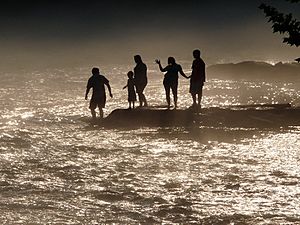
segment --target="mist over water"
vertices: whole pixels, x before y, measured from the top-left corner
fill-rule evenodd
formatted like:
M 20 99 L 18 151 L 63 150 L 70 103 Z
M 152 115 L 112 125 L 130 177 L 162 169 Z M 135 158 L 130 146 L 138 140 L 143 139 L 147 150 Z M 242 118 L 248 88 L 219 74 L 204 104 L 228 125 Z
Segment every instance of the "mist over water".
M 1 224 L 93 224 L 106 223 L 129 224 L 157 224 L 161 223 L 198 224 L 261 224 L 300 223 L 300 204 L 299 165 L 300 131 L 299 127 L 263 129 L 194 127 L 142 127 L 134 129 L 106 129 L 89 123 L 88 101 L 84 101 L 86 82 L 90 74 L 91 67 L 82 67 L 19 72 L 1 73 L 0 100 L 0 218 Z M 271 103 L 292 103 L 299 106 L 299 79 L 292 82 L 276 81 L 226 80 L 217 78 L 208 80 L 204 90 L 203 107 L 222 106 L 240 104 Z M 126 74 L 134 65 L 104 65 L 99 69 L 110 81 L 114 97 L 106 102 L 105 117 L 115 108 L 127 108 L 127 91 L 122 89 L 127 79 Z M 155 65 L 148 64 L 149 70 L 149 83 L 145 92 L 150 105 L 165 105 L 165 100 L 162 82 L 163 74 L 158 71 Z M 179 78 L 179 108 L 184 109 L 189 107 L 192 101 L 188 91 L 188 80 Z M 189 71 L 190 64 L 183 64 L 184 71 Z

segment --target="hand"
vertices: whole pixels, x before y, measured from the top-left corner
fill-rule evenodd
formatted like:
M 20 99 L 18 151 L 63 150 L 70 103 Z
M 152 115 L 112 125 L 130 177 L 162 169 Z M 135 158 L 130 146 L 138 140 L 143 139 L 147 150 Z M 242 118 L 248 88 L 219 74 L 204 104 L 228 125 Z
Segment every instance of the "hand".
M 158 59 L 157 59 L 154 61 L 158 64 L 160 64 L 160 60 Z
M 88 100 L 88 96 L 85 96 L 85 100 Z
M 111 94 L 110 92 L 110 97 L 113 98 L 112 92 Z

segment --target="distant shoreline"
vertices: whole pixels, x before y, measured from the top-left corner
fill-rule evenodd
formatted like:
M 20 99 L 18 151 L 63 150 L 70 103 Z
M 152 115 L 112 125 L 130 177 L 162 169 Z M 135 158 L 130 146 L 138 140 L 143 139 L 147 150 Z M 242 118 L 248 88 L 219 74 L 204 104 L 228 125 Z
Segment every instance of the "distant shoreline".
M 264 62 L 248 61 L 238 63 L 234 63 L 218 64 L 207 67 L 208 78 L 231 79 L 270 79 L 283 80 L 296 79 L 300 79 L 300 63 L 285 63 L 279 62 L 273 65 L 269 63 Z
M 259 61 L 243 61 L 236 63 L 229 63 L 215 64 L 207 66 L 207 75 L 208 79 L 220 79 L 237 80 L 241 79 L 254 80 L 267 80 L 271 79 L 292 81 L 296 79 L 300 79 L 300 63 L 294 62 L 280 62 L 273 64 L 267 62 Z M 90 64 L 81 63 L 67 63 L 63 66 L 64 65 L 40 65 L 38 66 L 29 64 L 25 66 L 21 65 L 6 64 L 6 65 L 0 67 L 0 73 L 9 73 L 7 74 L 18 72 L 25 73 L 27 72 L 48 70 L 66 70 L 70 71 L 78 69 L 84 73 L 89 73 L 91 66 L 95 65 L 99 66 L 104 73 L 110 69 L 126 67 L 130 68 L 130 65 L 126 64 L 110 63 L 103 63 L 99 62 L 95 63 L 91 62 Z M 190 67 L 189 69 L 190 64 L 185 60 L 182 64 L 185 71 L 189 73 Z M 148 62 L 146 62 L 148 66 L 149 71 L 157 69 L 155 65 Z

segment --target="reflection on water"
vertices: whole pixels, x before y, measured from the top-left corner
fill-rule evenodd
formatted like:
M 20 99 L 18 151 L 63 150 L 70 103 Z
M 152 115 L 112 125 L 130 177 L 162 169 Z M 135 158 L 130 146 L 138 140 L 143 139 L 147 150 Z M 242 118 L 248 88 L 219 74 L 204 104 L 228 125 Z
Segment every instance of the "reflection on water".
M 169 128 L 108 129 L 90 125 L 85 118 L 90 116 L 87 109 L 88 103 L 83 100 L 85 83 L 89 73 L 87 68 L 70 71 L 59 70 L 7 76 L 0 89 L 1 106 L 0 111 L 0 220 L 2 224 L 45 224 L 50 222 L 54 224 L 96 224 L 100 223 L 137 224 L 170 223 L 193 224 L 261 224 L 300 223 L 300 168 L 299 163 L 300 129 L 294 126 L 289 129 L 267 130 L 237 128 L 233 129 L 201 127 Z M 237 104 L 284 102 L 291 102 L 298 104 L 297 84 L 211 80 L 205 87 L 204 107 Z M 106 70 L 111 83 L 115 98 L 107 102 L 106 115 L 118 106 L 127 107 L 126 96 L 127 92 L 121 88 L 126 82 L 126 74 L 128 67 Z M 151 71 L 149 87 L 145 90 L 151 105 L 165 104 L 161 73 Z M 179 106 L 184 109 L 192 103 L 188 92 L 188 81 L 180 80 Z

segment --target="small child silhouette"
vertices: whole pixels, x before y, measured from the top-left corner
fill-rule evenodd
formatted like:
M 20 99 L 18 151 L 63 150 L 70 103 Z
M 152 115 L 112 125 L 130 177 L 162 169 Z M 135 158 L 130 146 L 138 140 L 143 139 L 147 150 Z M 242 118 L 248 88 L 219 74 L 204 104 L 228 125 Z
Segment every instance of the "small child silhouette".
M 129 109 L 131 109 L 131 105 L 132 105 L 134 109 L 135 105 L 136 97 L 135 84 L 134 80 L 133 76 L 134 78 L 134 73 L 131 71 L 130 70 L 127 74 L 128 78 L 127 85 L 122 88 L 125 89 L 127 88 L 128 92 L 128 97 Z

